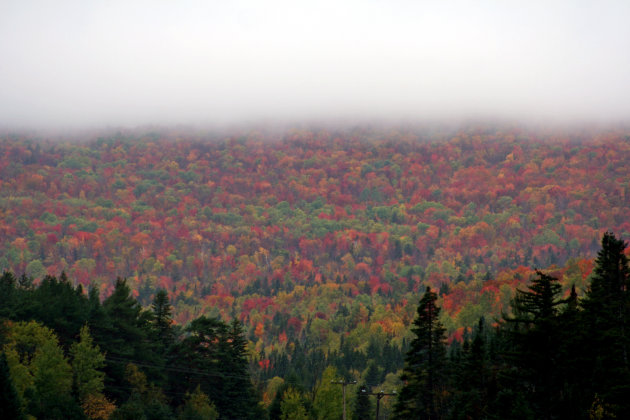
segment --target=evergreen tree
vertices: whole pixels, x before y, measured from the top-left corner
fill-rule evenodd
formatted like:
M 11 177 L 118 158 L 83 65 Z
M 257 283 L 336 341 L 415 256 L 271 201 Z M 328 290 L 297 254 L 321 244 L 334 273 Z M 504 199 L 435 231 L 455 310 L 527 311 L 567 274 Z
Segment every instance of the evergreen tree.
M 180 372 L 175 372 L 170 379 L 170 385 L 173 390 L 193 390 L 199 385 L 202 392 L 211 396 L 221 416 L 228 418 L 250 419 L 262 416 L 262 410 L 258 405 L 255 396 L 248 369 L 246 342 L 244 338 L 241 324 L 235 319 L 229 326 L 218 319 L 201 316 L 190 323 L 186 330 L 188 336 L 174 347 L 174 356 L 178 362 Z
M 625 253 L 626 243 L 607 231 L 602 238 L 601 249 L 598 253 L 589 288 L 582 302 L 584 324 L 587 332 L 585 346 L 589 361 L 587 373 L 588 377 L 586 385 L 590 387 L 590 402 L 594 402 L 596 394 L 602 404 L 611 406 L 619 418 L 630 418 L 630 367 L 629 363 L 630 351 L 630 271 Z
M 574 284 L 565 305 L 558 318 L 559 325 L 558 330 L 559 347 L 556 368 L 559 381 L 559 390 L 558 411 L 569 418 L 575 419 L 586 418 L 586 401 L 592 401 L 586 392 L 589 387 L 584 383 L 587 376 L 581 368 L 589 365 L 589 360 L 585 359 L 586 353 L 584 347 L 588 345 L 583 325 L 581 321 L 581 314 L 579 308 L 579 301 Z
M 83 326 L 80 333 L 79 342 L 73 343 L 70 349 L 70 354 L 72 358 L 72 366 L 74 377 L 74 389 L 84 409 L 90 407 L 92 410 L 97 403 L 104 409 L 107 405 L 107 401 L 102 393 L 104 386 L 104 374 L 101 370 L 105 364 L 105 357 L 100 351 L 99 347 L 94 345 L 87 326 Z M 90 412 L 85 414 L 90 416 Z
M 18 291 L 16 287 L 17 281 L 13 273 L 4 271 L 0 279 L 0 296 L 2 297 L 0 300 L 0 320 L 4 318 L 11 319 L 15 319 L 15 311 L 18 304 Z
M 0 356 L 0 418 L 5 419 L 14 419 L 19 420 L 24 418 L 23 415 L 19 396 L 12 381 L 9 370 L 5 353 L 1 351 Z
M 374 409 L 372 403 L 368 394 L 367 395 L 368 389 L 365 384 L 360 385 L 356 392 L 356 397 L 352 413 L 352 420 L 362 420 L 369 419 L 373 415 Z
M 454 395 L 451 405 L 451 413 L 450 417 L 456 419 L 483 418 L 487 416 L 490 399 L 489 394 L 493 388 L 487 351 L 487 338 L 485 321 L 482 317 L 473 333 L 472 342 L 466 336 L 461 351 L 457 352 L 456 360 L 454 360 L 452 374 L 454 385 Z
M 165 289 L 161 289 L 156 292 L 151 308 L 153 316 L 152 319 L 152 324 L 156 342 L 160 344 L 162 349 L 161 353 L 165 353 L 174 342 L 175 336 L 173 329 L 172 307 L 169 301 L 168 294 Z
M 18 312 L 21 319 L 34 319 L 54 330 L 64 348 L 68 348 L 78 335 L 81 328 L 87 320 L 89 312 L 89 303 L 80 286 L 75 289 L 68 280 L 66 275 L 63 271 L 59 280 L 53 276 L 45 276 L 37 288 L 31 291 L 23 293 L 25 298 Z
M 540 419 L 551 419 L 559 414 L 560 388 L 561 379 L 557 368 L 563 361 L 558 359 L 560 346 L 560 325 L 559 321 L 560 305 L 567 302 L 560 298 L 561 287 L 555 278 L 538 271 L 537 276 L 525 291 L 517 289 L 512 305 L 513 316 L 505 316 L 506 326 L 512 348 L 507 356 L 516 370 L 507 379 L 517 393 L 524 392 L 525 399 L 530 403 L 532 409 Z
M 440 308 L 436 306 L 437 295 L 428 288 L 420 301 L 417 311 L 417 317 L 414 321 L 412 331 L 415 336 L 411 344 L 405 360 L 405 365 L 401 379 L 405 383 L 398 397 L 395 407 L 395 419 L 423 419 L 432 420 L 441 418 L 445 408 L 443 398 L 446 382 L 446 357 L 445 330 L 439 319 Z
M 103 302 L 102 306 L 107 319 L 102 319 L 101 330 L 95 328 L 95 334 L 98 330 L 98 344 L 107 356 L 106 374 L 107 388 L 112 396 L 118 401 L 124 401 L 127 395 L 124 391 L 125 366 L 129 363 L 142 363 L 148 366 L 146 371 L 151 381 L 162 379 L 162 371 L 159 357 L 155 353 L 150 337 L 150 326 L 147 318 L 137 300 L 131 296 L 131 291 L 125 280 L 119 278 L 116 282 L 114 292 Z M 98 312 L 98 307 L 92 309 Z
M 259 418 L 262 414 L 262 409 L 258 406 L 248 369 L 247 350 L 247 345 L 241 323 L 235 318 L 228 328 L 224 329 L 225 333 L 220 342 L 225 345 L 225 354 L 220 354 L 221 360 L 221 370 L 224 376 L 224 384 L 223 389 L 224 399 L 229 402 L 229 406 L 224 407 L 221 413 L 228 418 L 251 419 Z

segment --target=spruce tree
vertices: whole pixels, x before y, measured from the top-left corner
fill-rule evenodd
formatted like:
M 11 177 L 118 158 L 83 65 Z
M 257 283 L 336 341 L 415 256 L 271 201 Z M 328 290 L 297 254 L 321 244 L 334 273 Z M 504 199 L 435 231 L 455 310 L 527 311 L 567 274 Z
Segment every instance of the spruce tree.
M 487 348 L 486 325 L 483 317 L 473 332 L 472 341 L 466 336 L 461 350 L 457 352 L 452 364 L 453 368 L 451 373 L 453 384 L 453 397 L 450 406 L 451 418 L 457 419 L 480 418 L 487 417 L 490 400 L 490 391 L 493 387 L 491 378 Z
M 11 378 L 8 364 L 5 353 L 1 351 L 0 356 L 0 418 L 5 419 L 14 419 L 18 420 L 24 418 L 23 415 L 19 396 Z
M 445 408 L 443 398 L 446 381 L 446 355 L 445 330 L 439 319 L 440 308 L 436 306 L 437 295 L 428 288 L 420 301 L 417 311 L 417 317 L 414 321 L 412 331 L 415 335 L 405 360 L 405 366 L 401 378 L 405 384 L 400 392 L 395 407 L 395 419 L 423 419 L 432 420 L 441 418 Z
M 359 386 L 356 392 L 356 397 L 353 408 L 352 413 L 352 420 L 363 420 L 368 419 L 372 416 L 374 411 L 372 403 L 368 394 L 368 390 L 367 385 L 363 384 Z
M 630 270 L 625 252 L 626 243 L 607 231 L 602 238 L 602 248 L 598 253 L 589 288 L 582 302 L 584 323 L 587 334 L 583 350 L 588 353 L 588 379 L 586 384 L 590 389 L 591 402 L 595 400 L 596 395 L 603 403 L 611 406 L 619 418 L 630 418 L 630 367 L 629 363 L 630 343 Z
M 161 289 L 156 292 L 151 308 L 152 310 L 152 326 L 156 342 L 159 343 L 162 349 L 161 353 L 165 353 L 174 342 L 175 336 L 173 329 L 172 307 L 169 301 L 168 294 L 165 289 Z
M 149 340 L 150 334 L 150 325 L 146 316 L 137 300 L 131 295 L 131 291 L 125 280 L 118 278 L 116 282 L 114 292 L 104 301 L 102 306 L 108 322 L 101 325 L 105 330 L 94 328 L 95 338 L 100 338 L 97 342 L 102 350 L 107 355 L 106 376 L 106 388 L 118 402 L 124 401 L 127 395 L 124 391 L 125 365 L 129 363 L 141 363 L 150 367 L 146 367 L 146 372 L 151 382 L 162 379 L 163 370 L 153 366 L 160 366 L 160 359 L 154 350 L 153 343 Z
M 567 301 L 560 298 L 561 286 L 556 279 L 537 270 L 537 276 L 528 287 L 527 291 L 517 290 L 512 305 L 513 316 L 505 316 L 506 326 L 512 347 L 507 355 L 515 369 L 508 379 L 517 396 L 521 392 L 539 419 L 553 418 L 558 414 L 560 397 L 560 381 L 558 367 L 562 361 L 558 358 L 560 346 L 560 325 L 559 320 L 560 306 Z

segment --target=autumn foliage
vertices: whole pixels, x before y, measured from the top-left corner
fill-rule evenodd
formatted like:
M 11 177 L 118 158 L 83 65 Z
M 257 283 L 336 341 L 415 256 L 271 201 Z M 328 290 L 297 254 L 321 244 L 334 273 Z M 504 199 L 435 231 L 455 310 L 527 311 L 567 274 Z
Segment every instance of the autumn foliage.
M 157 288 L 166 288 L 173 302 L 176 322 L 183 324 L 204 313 L 240 317 L 256 350 L 269 352 L 304 334 L 318 337 L 323 346 L 335 342 L 342 333 L 364 334 L 375 329 L 395 342 L 405 334 L 421 292 L 428 286 L 439 292 L 443 323 L 451 336 L 474 324 L 481 314 L 497 314 L 507 305 L 515 287 L 531 278 L 536 267 L 556 266 L 566 292 L 572 283 L 583 288 L 603 231 L 610 229 L 627 238 L 630 227 L 628 216 L 630 185 L 630 135 L 627 131 L 536 132 L 516 127 L 471 126 L 461 129 L 297 129 L 280 132 L 249 131 L 223 134 L 180 132 L 135 132 L 88 136 L 83 142 L 9 135 L 0 138 L 0 268 L 38 278 L 66 272 L 72 282 L 98 288 L 103 297 L 111 294 L 116 277 L 125 277 L 139 301 L 148 306 Z M 343 326 L 334 323 L 343 306 L 350 312 Z

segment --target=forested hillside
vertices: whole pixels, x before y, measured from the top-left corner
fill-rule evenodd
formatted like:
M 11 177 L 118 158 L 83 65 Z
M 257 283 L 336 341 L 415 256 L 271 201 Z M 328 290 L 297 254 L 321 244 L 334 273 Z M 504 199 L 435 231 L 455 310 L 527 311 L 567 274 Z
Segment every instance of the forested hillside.
M 536 277 L 535 268 L 544 268 L 559 280 L 561 296 L 568 296 L 572 286 L 583 295 L 603 233 L 611 229 L 622 239 L 629 239 L 630 132 L 621 130 L 569 132 L 471 126 L 460 129 L 379 129 L 366 127 L 339 129 L 254 130 L 219 134 L 169 130 L 90 135 L 74 140 L 23 135 L 3 135 L 0 144 L 0 267 L 38 285 L 46 275 L 66 275 L 69 283 L 104 300 L 116 294 L 117 278 L 125 278 L 131 296 L 148 309 L 160 288 L 168 293 L 176 323 L 184 326 L 203 315 L 241 322 L 262 400 L 271 405 L 276 375 L 312 390 L 332 363 L 338 375 L 369 378 L 368 385 L 397 384 L 394 374 L 402 366 L 418 301 L 428 287 L 437 292 L 440 320 L 450 338 L 462 338 L 465 327 L 475 326 L 482 315 L 491 326 L 508 307 L 516 289 Z
M 418 292 L 428 285 L 441 292 L 448 332 L 472 323 L 481 314 L 496 314 L 514 286 L 530 277 L 533 268 L 569 264 L 566 284 L 576 283 L 579 290 L 591 267 L 579 258 L 592 258 L 602 233 L 608 228 L 626 237 L 628 230 L 630 140 L 627 132 L 548 134 L 517 129 L 470 128 L 457 131 L 293 130 L 269 135 L 254 131 L 225 136 L 169 132 L 144 134 L 128 133 L 69 142 L 55 139 L 5 136 L 0 143 L 0 268 L 42 279 L 45 274 L 58 275 L 64 270 L 72 282 L 97 287 L 105 297 L 112 292 L 116 277 L 125 277 L 142 304 L 149 304 L 157 287 L 165 288 L 174 300 L 175 319 L 182 324 L 207 311 L 228 316 L 234 314 L 244 321 L 259 349 L 275 340 L 296 337 L 307 328 L 339 331 L 332 324 L 342 305 L 353 314 L 350 331 L 370 318 L 388 335 L 398 335 L 409 321 Z
M 466 328 L 463 338 L 447 344 L 446 330 L 441 322 L 437 294 L 428 286 L 418 304 L 402 366 L 401 349 L 388 343 L 380 348 L 372 336 L 366 352 L 341 343 L 340 349 L 323 353 L 308 342 L 292 342 L 293 350 L 282 354 L 285 370 L 265 381 L 261 376 L 270 366 L 247 366 L 247 345 L 239 320 L 229 322 L 201 315 L 183 328 L 174 324 L 167 292 L 159 289 L 149 309 L 142 309 L 124 280 L 117 279 L 113 293 L 102 301 L 93 287 L 87 296 L 81 285 L 73 287 L 63 273 L 60 279 L 47 275 L 37 286 L 25 275 L 18 278 L 6 271 L 0 278 L 0 417 L 56 419 L 162 420 L 273 419 L 294 420 L 339 418 L 342 411 L 357 420 L 371 419 L 374 408 L 372 398 L 376 398 L 376 418 L 417 419 L 581 419 L 628 418 L 630 407 L 627 398 L 630 376 L 627 354 L 630 341 L 626 332 L 630 314 L 630 271 L 625 242 L 606 231 L 584 297 L 579 298 L 574 287 L 565 299 L 557 278 L 538 270 L 525 289 L 518 289 L 510 307 L 493 326 L 482 316 L 473 328 Z M 356 384 L 356 391 L 346 395 L 345 387 Z

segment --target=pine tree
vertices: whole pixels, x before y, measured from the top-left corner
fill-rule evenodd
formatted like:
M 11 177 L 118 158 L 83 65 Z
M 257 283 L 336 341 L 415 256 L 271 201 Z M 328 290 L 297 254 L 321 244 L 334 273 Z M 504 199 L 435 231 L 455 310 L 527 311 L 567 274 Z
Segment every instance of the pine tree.
M 482 317 L 473 333 L 472 341 L 466 336 L 461 349 L 454 359 L 452 376 L 454 384 L 454 396 L 451 404 L 452 418 L 462 419 L 473 418 L 486 418 L 490 399 L 489 393 L 492 387 L 492 381 L 489 369 L 489 363 L 487 352 L 486 322 Z
M 372 403 L 368 394 L 367 395 L 368 390 L 367 385 L 363 384 L 357 388 L 355 402 L 352 413 L 352 420 L 362 420 L 369 419 L 373 415 L 374 409 Z
M 0 278 L 0 296 L 3 296 L 0 300 L 0 319 L 4 318 L 13 319 L 15 316 L 15 312 L 17 305 L 18 295 L 18 291 L 16 287 L 17 281 L 13 273 L 4 271 Z
M 512 348 L 508 356 L 516 370 L 508 380 L 516 392 L 516 397 L 521 392 L 525 393 L 524 397 L 531 405 L 532 409 L 540 419 L 554 418 L 558 411 L 559 393 L 561 379 L 557 368 L 563 362 L 558 359 L 560 344 L 560 325 L 559 320 L 560 306 L 568 301 L 560 299 L 561 287 L 556 279 L 537 270 L 537 276 L 528 287 L 527 291 L 517 290 L 512 305 L 513 317 L 504 316 Z
M 223 408 L 220 412 L 228 418 L 253 419 L 259 418 L 262 414 L 262 410 L 258 406 L 248 369 L 247 350 L 247 345 L 241 323 L 235 318 L 226 330 L 225 328 L 225 334 L 222 338 L 221 342 L 225 343 L 227 352 L 219 355 L 222 357 L 221 366 L 225 378 L 223 388 L 225 400 L 229 401 L 229 406 Z
M 151 307 L 153 316 L 152 319 L 152 324 L 156 341 L 162 346 L 162 353 L 166 353 L 169 347 L 174 343 L 175 337 L 173 329 L 172 307 L 169 301 L 168 294 L 164 289 L 160 289 L 156 293 Z
M 103 303 L 102 307 L 105 313 L 106 318 L 100 328 L 95 328 L 95 337 L 99 338 L 98 343 L 102 350 L 106 353 L 108 362 L 105 368 L 107 387 L 111 394 L 118 402 L 124 401 L 127 395 L 124 391 L 125 365 L 129 363 L 143 363 L 149 366 L 160 366 L 160 357 L 155 353 L 153 344 L 149 339 L 151 330 L 148 318 L 135 298 L 131 295 L 131 291 L 125 280 L 118 278 L 116 282 L 114 291 Z M 147 367 L 146 372 L 151 381 L 160 380 L 163 373 L 162 369 Z
M 105 356 L 100 352 L 100 348 L 94 345 L 87 326 L 85 326 L 81 329 L 79 342 L 73 343 L 70 349 L 70 354 L 72 358 L 72 367 L 74 375 L 74 387 L 80 401 L 84 402 L 88 396 L 100 396 L 104 388 L 104 374 L 101 370 L 105 364 Z
M 1 351 L 0 356 L 0 418 L 5 419 L 14 419 L 19 420 L 24 418 L 19 397 L 12 380 L 10 374 L 5 353 Z
M 401 378 L 405 384 L 400 392 L 395 407 L 395 419 L 423 419 L 432 420 L 441 418 L 444 410 L 443 396 L 446 383 L 446 357 L 445 330 L 439 319 L 440 308 L 436 306 L 437 295 L 428 288 L 420 301 L 417 311 L 417 317 L 414 321 L 412 331 L 415 335 L 405 360 L 405 366 Z
M 629 363 L 630 353 L 630 270 L 625 252 L 626 243 L 609 232 L 603 235 L 601 247 L 596 260 L 590 286 L 582 303 L 584 324 L 587 332 L 584 350 L 589 353 L 589 358 L 591 362 L 588 366 L 589 377 L 587 382 L 593 402 L 596 394 L 602 403 L 610 405 L 619 418 L 630 418 L 630 367 Z

